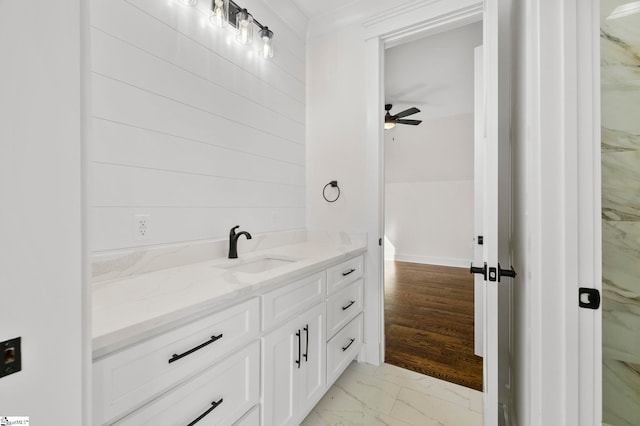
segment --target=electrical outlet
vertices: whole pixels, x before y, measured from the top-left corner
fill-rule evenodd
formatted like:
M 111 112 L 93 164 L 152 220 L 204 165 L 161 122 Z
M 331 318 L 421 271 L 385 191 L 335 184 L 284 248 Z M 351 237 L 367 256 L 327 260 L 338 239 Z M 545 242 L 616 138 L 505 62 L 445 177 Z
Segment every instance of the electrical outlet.
M 0 377 L 2 377 L 21 371 L 21 337 L 17 337 L 0 343 Z
M 139 214 L 134 216 L 134 227 L 133 231 L 134 235 L 134 240 L 139 241 L 148 240 L 151 226 L 151 216 L 148 214 Z

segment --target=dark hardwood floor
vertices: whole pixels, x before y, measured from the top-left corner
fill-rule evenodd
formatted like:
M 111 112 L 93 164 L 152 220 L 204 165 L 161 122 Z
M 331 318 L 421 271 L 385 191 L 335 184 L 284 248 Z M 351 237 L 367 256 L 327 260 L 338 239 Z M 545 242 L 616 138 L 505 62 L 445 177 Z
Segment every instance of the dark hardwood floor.
M 385 314 L 386 362 L 404 368 L 481 391 L 482 387 L 482 358 L 474 356 L 474 298 L 473 277 L 466 268 L 458 268 L 402 262 L 388 261 L 385 264 Z

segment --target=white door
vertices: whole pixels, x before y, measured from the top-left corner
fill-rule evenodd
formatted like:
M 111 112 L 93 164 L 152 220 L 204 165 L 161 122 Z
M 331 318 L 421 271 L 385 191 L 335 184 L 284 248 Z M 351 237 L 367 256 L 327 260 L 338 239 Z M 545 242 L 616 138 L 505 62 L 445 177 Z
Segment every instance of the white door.
M 484 125 L 485 121 L 484 106 L 484 86 L 483 49 L 481 45 L 474 49 L 474 236 L 473 241 L 474 247 L 473 264 L 483 268 L 485 260 L 483 247 L 484 235 L 483 229 L 484 225 L 484 186 L 485 138 Z M 474 279 L 474 353 L 478 356 L 484 357 L 484 286 L 485 282 L 483 274 L 475 274 Z
M 294 423 L 297 412 L 298 401 L 297 384 L 301 364 L 299 356 L 300 340 L 298 319 L 294 319 L 264 337 L 262 341 L 263 347 L 262 378 L 263 399 L 262 424 L 266 426 L 275 425 L 288 425 Z
M 483 368 L 484 414 L 484 426 L 509 425 L 510 399 L 510 347 L 511 317 L 510 308 L 512 283 L 509 250 L 510 212 L 510 92 L 510 31 L 509 24 L 511 12 L 509 0 L 485 0 L 483 13 L 484 125 L 485 148 L 483 201 L 483 266 L 486 261 L 486 279 L 484 283 L 484 347 Z
M 326 383 L 326 304 L 323 302 L 300 317 L 300 327 L 302 335 L 301 345 L 302 351 L 301 363 L 302 363 L 299 395 L 300 401 L 299 412 L 305 412 L 312 406 L 316 404 L 325 391 Z

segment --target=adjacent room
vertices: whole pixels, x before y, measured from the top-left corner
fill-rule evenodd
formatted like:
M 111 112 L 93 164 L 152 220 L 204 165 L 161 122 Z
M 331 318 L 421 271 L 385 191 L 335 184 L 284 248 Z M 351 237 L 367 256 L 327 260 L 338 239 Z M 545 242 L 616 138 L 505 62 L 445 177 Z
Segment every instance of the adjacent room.
M 474 354 L 474 280 L 468 269 L 474 258 L 474 136 L 474 49 L 482 44 L 482 23 L 478 22 L 387 49 L 385 57 L 385 102 L 392 105 L 391 113 L 402 115 L 399 123 L 385 131 L 385 344 L 385 362 L 482 391 L 482 359 Z M 403 111 L 414 112 L 418 112 L 404 116 Z

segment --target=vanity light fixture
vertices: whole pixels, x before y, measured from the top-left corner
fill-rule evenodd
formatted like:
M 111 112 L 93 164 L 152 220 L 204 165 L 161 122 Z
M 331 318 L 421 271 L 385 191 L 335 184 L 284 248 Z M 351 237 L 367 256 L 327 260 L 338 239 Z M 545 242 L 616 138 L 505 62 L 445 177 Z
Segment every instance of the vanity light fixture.
M 259 29 L 260 42 L 259 53 L 260 56 L 267 59 L 273 57 L 273 41 L 274 33 L 265 25 L 263 25 L 255 19 L 247 9 L 240 6 L 232 0 L 212 0 L 210 16 L 209 20 L 213 26 L 220 27 L 230 25 L 235 27 L 235 38 L 241 44 L 250 46 L 253 42 L 253 25 L 255 24 Z M 178 0 L 184 2 L 198 0 Z
M 260 33 L 260 37 L 262 41 L 261 54 L 262 58 L 269 58 L 273 57 L 273 46 L 272 42 L 273 36 L 273 32 L 266 26 L 261 29 Z
M 219 28 L 227 25 L 229 18 L 229 0 L 212 0 L 212 10 L 210 16 L 210 22 L 214 25 Z
M 236 40 L 244 45 L 250 44 L 253 40 L 253 24 L 254 20 L 252 15 L 248 13 L 247 9 L 241 9 L 236 15 Z

